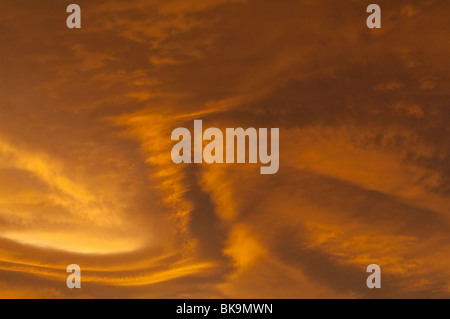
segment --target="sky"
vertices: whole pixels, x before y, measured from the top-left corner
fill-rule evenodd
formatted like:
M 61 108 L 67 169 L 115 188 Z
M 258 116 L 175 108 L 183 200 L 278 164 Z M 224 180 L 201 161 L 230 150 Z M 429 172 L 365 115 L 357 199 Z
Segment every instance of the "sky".
M 82 16 L 82 29 L 68 29 L 66 7 L 72 2 L 52 0 L 0 0 L 0 298 L 450 298 L 450 78 L 449 20 L 450 4 L 446 1 L 377 0 L 382 12 L 382 29 L 368 29 L 366 7 L 375 1 L 287 0 L 163 0 L 77 0 Z M 275 175 L 260 175 L 259 164 L 173 164 L 171 132 L 178 127 L 193 129 L 194 119 L 202 119 L 204 128 L 280 128 L 280 169 Z M 381 265 L 382 289 L 368 289 L 366 267 L 371 264 Z M 82 289 L 68 289 L 66 268 L 70 264 L 80 264 Z

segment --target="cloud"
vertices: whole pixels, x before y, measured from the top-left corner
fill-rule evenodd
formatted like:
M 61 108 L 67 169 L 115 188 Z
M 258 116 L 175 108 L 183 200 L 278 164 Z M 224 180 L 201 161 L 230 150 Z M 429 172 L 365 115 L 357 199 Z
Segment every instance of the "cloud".
M 448 122 L 449 52 L 447 18 L 448 4 L 437 0 L 412 5 L 408 1 L 382 2 L 382 30 L 366 29 L 366 3 L 354 0 L 339 4 L 328 1 L 113 1 L 79 1 L 82 11 L 82 30 L 70 30 L 65 27 L 65 5 L 48 1 L 32 2 L 1 2 L 0 35 L 2 42 L 0 97 L 0 296 L 8 298 L 175 298 L 270 298 L 447 297 L 449 206 L 450 180 Z M 272 176 L 259 175 L 259 165 L 175 165 L 170 159 L 172 129 L 192 126 L 195 119 L 202 119 L 204 127 L 280 127 L 280 171 Z M 383 289 L 375 292 L 365 289 L 366 265 L 377 262 L 382 267 Z M 66 267 L 74 262 L 82 267 L 83 289 L 71 292 L 65 287 Z

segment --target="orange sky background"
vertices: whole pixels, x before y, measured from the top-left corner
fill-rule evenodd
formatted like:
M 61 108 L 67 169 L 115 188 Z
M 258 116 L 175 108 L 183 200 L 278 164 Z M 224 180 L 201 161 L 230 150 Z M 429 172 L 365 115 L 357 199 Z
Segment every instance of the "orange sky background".
M 450 297 L 450 97 L 449 1 L 273 0 L 160 0 L 76 0 L 82 9 L 82 29 L 70 30 L 65 26 L 69 1 L 0 1 L 0 298 L 297 298 Z M 280 127 L 280 169 L 276 175 L 259 175 L 259 164 L 175 165 L 171 159 L 171 131 L 178 127 L 193 128 L 193 119 L 203 119 L 203 127 Z M 366 5 L 376 2 L 382 7 L 382 30 L 371 30 L 366 27 Z M 366 266 L 375 262 L 382 268 L 382 289 L 366 288 Z M 75 263 L 82 267 L 82 289 L 66 288 L 66 266 Z

